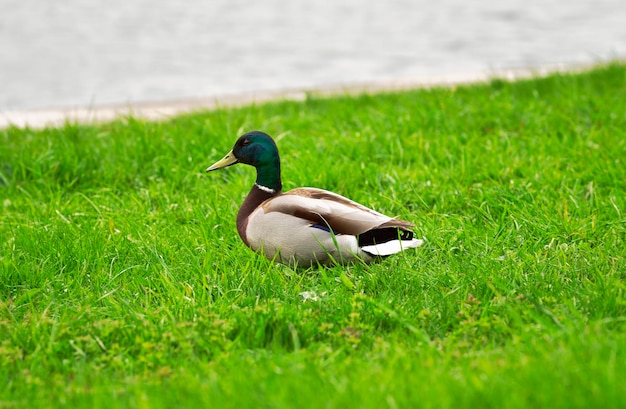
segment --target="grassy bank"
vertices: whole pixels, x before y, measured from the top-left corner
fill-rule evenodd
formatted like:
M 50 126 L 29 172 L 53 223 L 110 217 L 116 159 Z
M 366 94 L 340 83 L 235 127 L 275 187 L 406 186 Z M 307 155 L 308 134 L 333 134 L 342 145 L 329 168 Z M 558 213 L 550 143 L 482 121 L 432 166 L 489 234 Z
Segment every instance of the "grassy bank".
M 540 79 L 398 93 L 277 103 L 188 115 L 159 124 L 130 118 L 103 125 L 74 125 L 38 131 L 11 128 L 0 132 L 0 407 L 257 407 L 280 408 L 305 407 L 482 407 L 626 407 L 626 65 L 612 65 L 579 75 L 555 75 Z M 240 166 L 207 176 L 202 170 L 226 153 L 239 134 L 256 128 L 278 137 L 285 187 L 312 186 L 333 190 L 380 211 L 415 222 L 417 235 L 427 239 L 426 245 L 375 265 L 295 271 L 256 256 L 239 241 L 234 224 L 236 212 L 254 178 L 252 168 Z

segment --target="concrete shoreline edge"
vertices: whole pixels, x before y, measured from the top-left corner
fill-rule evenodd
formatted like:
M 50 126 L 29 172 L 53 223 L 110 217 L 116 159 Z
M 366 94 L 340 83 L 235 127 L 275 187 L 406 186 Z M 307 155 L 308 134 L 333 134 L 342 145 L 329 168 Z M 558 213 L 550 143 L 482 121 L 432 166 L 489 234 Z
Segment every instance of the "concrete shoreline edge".
M 15 111 L 0 111 L 0 130 L 13 126 L 24 128 L 40 129 L 48 127 L 58 127 L 68 123 L 94 124 L 112 121 L 118 118 L 130 116 L 147 120 L 164 120 L 180 114 L 223 108 L 243 106 L 259 103 L 285 100 L 298 101 L 306 99 L 308 95 L 324 97 L 398 91 L 441 86 L 456 86 L 475 83 L 482 83 L 495 79 L 512 80 L 538 78 L 555 73 L 573 73 L 586 71 L 608 63 L 597 62 L 586 64 L 562 64 L 519 69 L 496 70 L 479 73 L 382 81 L 340 86 L 325 86 L 316 88 L 257 92 L 201 98 L 148 103 L 109 105 L 60 109 Z

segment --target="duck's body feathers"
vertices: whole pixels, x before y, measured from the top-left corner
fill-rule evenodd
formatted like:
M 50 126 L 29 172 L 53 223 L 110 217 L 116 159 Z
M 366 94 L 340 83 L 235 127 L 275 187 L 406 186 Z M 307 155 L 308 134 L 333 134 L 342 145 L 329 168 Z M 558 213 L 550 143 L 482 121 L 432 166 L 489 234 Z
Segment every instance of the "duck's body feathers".
M 379 256 L 384 257 L 398 252 L 404 249 L 421 245 L 423 241 L 413 239 L 413 233 L 409 230 L 411 223 L 386 216 L 335 193 L 315 188 L 297 188 L 283 194 L 279 194 L 264 201 L 247 215 L 241 213 L 238 218 L 247 220 L 246 227 L 240 233 L 243 239 L 253 250 L 263 253 L 266 257 L 290 264 L 299 263 L 300 265 L 340 263 L 357 259 L 369 262 Z

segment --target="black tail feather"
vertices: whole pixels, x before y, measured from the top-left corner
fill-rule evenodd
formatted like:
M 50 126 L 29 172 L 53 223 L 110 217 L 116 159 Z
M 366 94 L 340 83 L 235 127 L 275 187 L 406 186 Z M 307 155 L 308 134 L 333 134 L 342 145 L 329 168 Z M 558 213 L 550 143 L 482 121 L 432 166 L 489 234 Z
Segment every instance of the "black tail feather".
M 357 238 L 359 247 L 384 243 L 394 240 L 411 240 L 415 234 L 409 230 L 404 230 L 399 228 L 389 227 L 390 228 L 373 229 L 361 234 Z

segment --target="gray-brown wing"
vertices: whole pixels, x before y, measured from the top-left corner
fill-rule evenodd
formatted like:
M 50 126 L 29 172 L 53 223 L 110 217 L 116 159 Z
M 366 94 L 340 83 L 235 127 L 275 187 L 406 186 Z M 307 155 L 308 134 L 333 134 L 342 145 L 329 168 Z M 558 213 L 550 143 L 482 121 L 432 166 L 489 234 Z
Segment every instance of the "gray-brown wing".
M 313 188 L 297 188 L 266 202 L 261 206 L 265 212 L 280 212 L 308 220 L 312 223 L 328 227 L 337 233 L 357 235 L 376 228 L 394 227 L 406 230 L 413 226 L 411 223 L 401 220 L 395 219 L 375 211 L 342 196 L 325 190 Z

